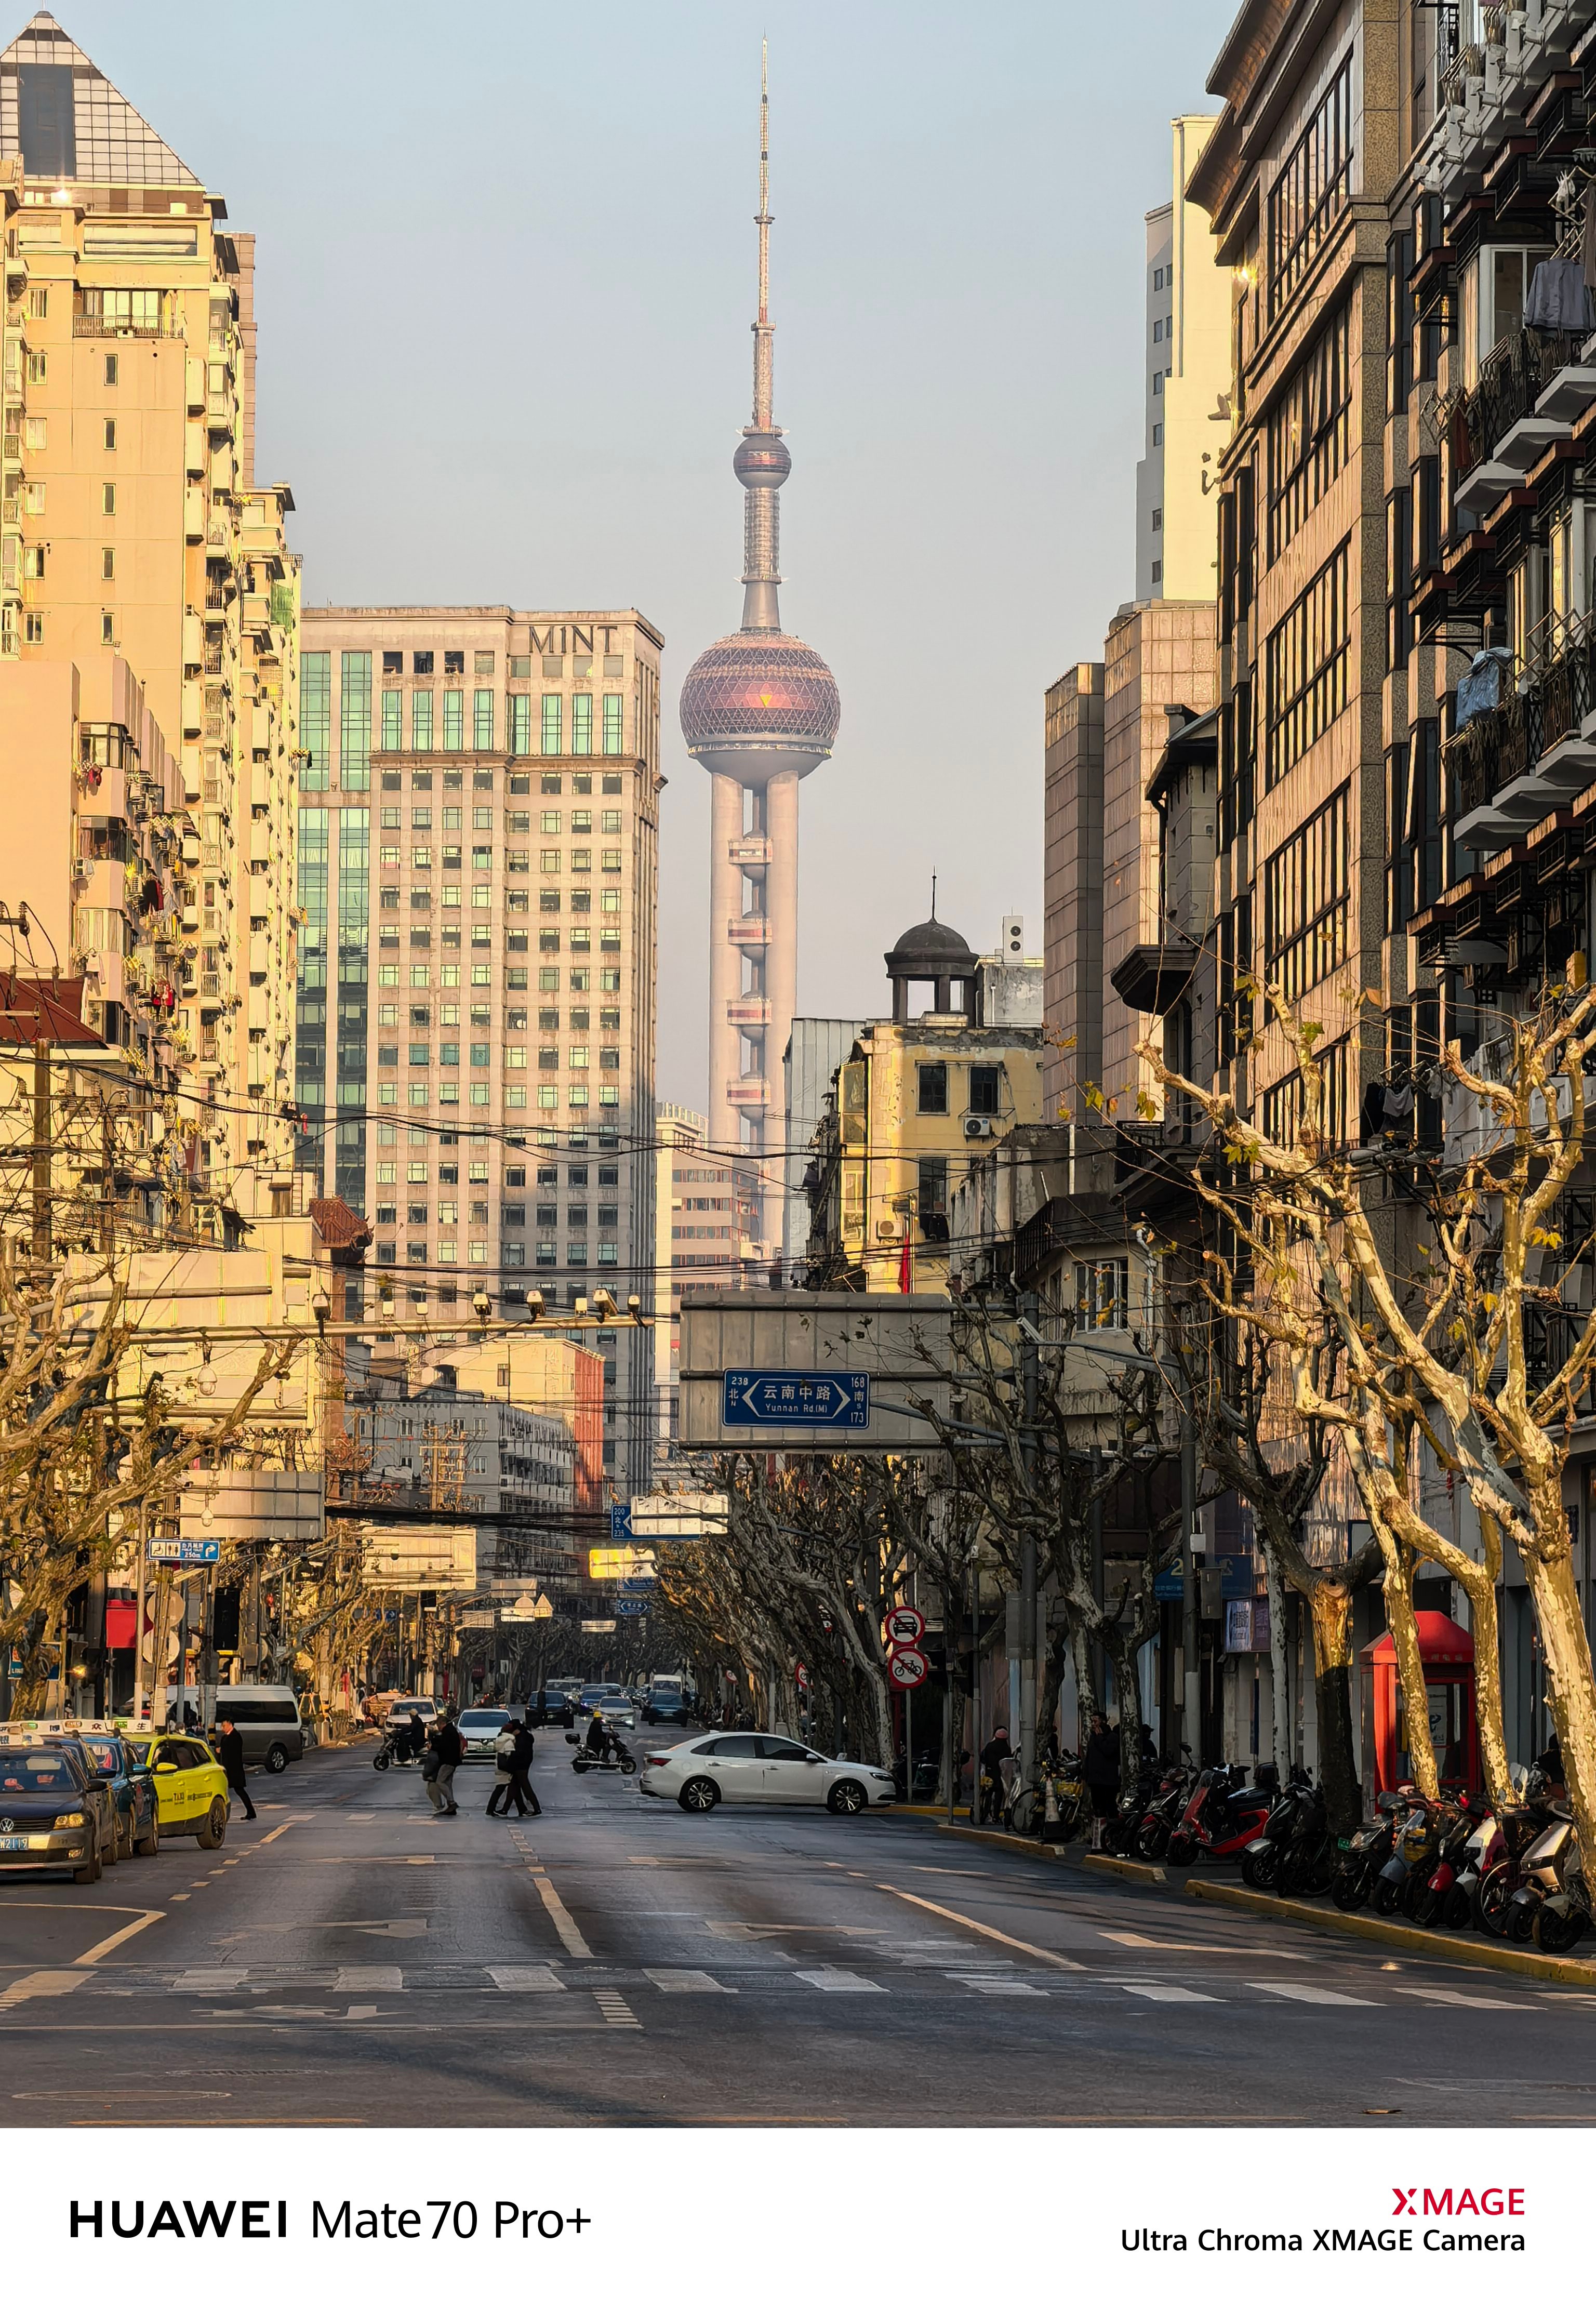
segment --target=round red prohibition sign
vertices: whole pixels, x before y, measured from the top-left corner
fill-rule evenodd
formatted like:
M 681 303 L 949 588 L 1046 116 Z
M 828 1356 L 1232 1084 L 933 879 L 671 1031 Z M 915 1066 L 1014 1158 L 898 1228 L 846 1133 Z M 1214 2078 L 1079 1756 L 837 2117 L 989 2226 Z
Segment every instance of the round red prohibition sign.
M 885 1633 L 889 1647 L 915 1646 L 924 1635 L 926 1625 L 925 1617 L 919 1609 L 909 1606 L 897 1606 L 889 1609 L 885 1620 Z
M 887 1671 L 890 1682 L 897 1690 L 911 1690 L 924 1682 L 929 1674 L 929 1663 L 924 1653 L 911 1645 L 897 1649 L 891 1656 L 887 1663 Z

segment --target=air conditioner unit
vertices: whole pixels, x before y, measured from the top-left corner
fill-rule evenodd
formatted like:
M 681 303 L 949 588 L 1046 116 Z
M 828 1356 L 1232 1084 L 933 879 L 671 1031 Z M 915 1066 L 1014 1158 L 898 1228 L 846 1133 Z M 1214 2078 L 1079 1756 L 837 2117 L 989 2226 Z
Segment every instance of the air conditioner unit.
M 994 1138 L 997 1131 L 997 1119 L 982 1115 L 972 1114 L 965 1117 L 964 1123 L 964 1135 L 966 1140 L 972 1141 Z

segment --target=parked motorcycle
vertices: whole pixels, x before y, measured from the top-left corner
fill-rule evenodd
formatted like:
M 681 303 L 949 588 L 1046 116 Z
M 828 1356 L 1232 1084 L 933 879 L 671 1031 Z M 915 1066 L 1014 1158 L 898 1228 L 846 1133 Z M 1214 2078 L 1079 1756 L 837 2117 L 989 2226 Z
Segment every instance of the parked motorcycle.
M 1290 1769 L 1286 1787 L 1279 1792 L 1259 1834 L 1245 1847 L 1242 1858 L 1243 1882 L 1255 1889 L 1266 1890 L 1278 1885 L 1286 1853 L 1297 1831 L 1303 1813 L 1312 1793 L 1312 1776 L 1297 1765 Z
M 1432 1869 L 1426 1873 L 1414 1869 L 1403 1888 L 1405 1911 L 1419 1926 L 1442 1923 L 1457 1929 L 1468 1926 L 1472 1915 L 1471 1886 L 1476 1873 L 1470 1867 L 1483 1820 L 1489 1818 L 1488 1802 L 1478 1796 L 1443 1799 L 1436 1819 L 1436 1849 Z
M 1123 1856 L 1132 1853 L 1138 1827 L 1146 1816 L 1164 1778 L 1164 1768 L 1155 1763 L 1144 1765 L 1129 1799 L 1122 1799 L 1116 1814 L 1103 1822 L 1099 1835 L 1099 1850 L 1106 1853 Z
M 1137 1856 L 1147 1862 L 1158 1862 L 1164 1856 L 1173 1831 L 1182 1817 L 1196 1775 L 1190 1765 L 1190 1745 L 1181 1744 L 1182 1765 L 1165 1770 L 1136 1828 L 1132 1841 Z
M 1217 1860 L 1240 1855 L 1262 1828 L 1278 1793 L 1277 1772 L 1272 1765 L 1259 1766 L 1256 1781 L 1247 1781 L 1245 1767 L 1220 1763 L 1201 1771 L 1179 1822 L 1172 1829 L 1165 1850 L 1168 1860 L 1178 1866 L 1191 1862 L 1201 1853 Z
M 1549 1801 L 1550 1818 L 1522 1860 L 1522 1881 L 1512 1896 L 1508 1912 L 1508 1937 L 1522 1941 L 1533 1938 L 1539 1947 L 1549 1954 L 1560 1954 L 1579 1940 L 1590 1925 L 1590 1901 L 1583 1874 L 1578 1838 L 1569 1806 L 1562 1800 Z
M 1339 1909 L 1350 1914 L 1366 1905 L 1392 1851 L 1399 1816 L 1408 1807 L 1408 1791 L 1380 1792 L 1376 1797 L 1374 1819 L 1363 1825 L 1340 1844 L 1339 1865 L 1330 1888 L 1331 1899 Z
M 1474 1923 L 1478 1930 L 1496 1939 L 1505 1939 L 1522 1925 L 1523 1939 L 1528 1939 L 1533 1924 L 1533 1907 L 1514 1914 L 1513 1897 L 1526 1880 L 1526 1857 L 1556 1817 L 1546 1775 L 1538 1766 L 1510 1769 L 1517 1802 L 1501 1807 L 1496 1818 L 1495 1831 L 1483 1857 L 1483 1866 L 1474 1897 Z

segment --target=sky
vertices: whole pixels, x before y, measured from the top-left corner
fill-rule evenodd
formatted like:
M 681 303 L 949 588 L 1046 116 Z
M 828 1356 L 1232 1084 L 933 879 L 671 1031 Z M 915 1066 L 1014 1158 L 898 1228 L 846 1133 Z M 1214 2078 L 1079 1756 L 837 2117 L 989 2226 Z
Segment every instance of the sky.
M 291 482 L 307 601 L 640 607 L 666 638 L 658 1094 L 702 1110 L 707 1087 L 708 781 L 682 746 L 675 701 L 693 658 L 741 618 L 741 493 L 729 464 L 750 405 L 760 37 L 770 39 L 775 406 L 794 463 L 782 499 L 783 620 L 833 666 L 843 703 L 834 755 L 803 784 L 798 1011 L 862 1018 L 885 1008 L 885 950 L 928 912 L 934 871 L 940 914 L 981 951 L 1016 911 L 1041 953 L 1043 690 L 1067 665 L 1101 655 L 1107 618 L 1134 588 L 1134 467 L 1142 446 L 1143 213 L 1170 197 L 1169 118 L 1215 108 L 1203 88 L 1235 0 L 1001 0 L 979 10 L 938 0 L 605 0 L 604 6 L 479 0 L 464 11 L 344 0 L 57 0 L 56 17 L 257 241 L 257 477 Z

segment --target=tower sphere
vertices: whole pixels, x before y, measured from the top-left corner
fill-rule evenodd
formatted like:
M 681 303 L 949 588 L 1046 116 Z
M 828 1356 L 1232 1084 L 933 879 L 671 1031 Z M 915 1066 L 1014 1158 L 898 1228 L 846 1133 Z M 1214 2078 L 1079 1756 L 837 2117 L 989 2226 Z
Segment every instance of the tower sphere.
M 784 772 L 804 775 L 828 757 L 840 721 L 840 698 L 834 677 L 820 655 L 798 638 L 773 629 L 744 629 L 722 638 L 702 654 L 685 677 L 680 703 L 681 723 L 688 752 L 709 770 L 727 772 L 746 786 L 760 786 Z
M 780 487 L 791 471 L 791 456 L 779 432 L 747 429 L 734 456 L 734 472 L 746 488 Z

